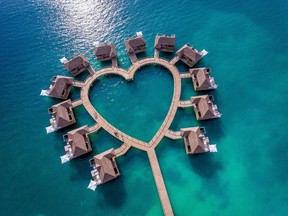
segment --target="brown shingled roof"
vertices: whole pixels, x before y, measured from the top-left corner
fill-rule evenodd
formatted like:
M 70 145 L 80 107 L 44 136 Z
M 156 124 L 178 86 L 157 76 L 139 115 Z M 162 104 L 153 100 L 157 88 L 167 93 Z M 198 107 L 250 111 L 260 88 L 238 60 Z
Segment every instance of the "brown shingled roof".
M 63 136 L 68 145 L 70 145 L 71 149 L 72 157 L 74 158 L 85 154 L 91 151 L 92 151 L 91 144 L 88 136 L 89 132 L 89 129 L 87 125 L 84 126 L 79 128 L 78 128 L 69 132 L 65 135 Z M 66 152 L 68 148 L 65 147 Z
M 128 53 L 133 52 L 137 53 L 142 52 L 144 52 L 146 49 L 146 42 L 144 38 L 144 37 L 140 36 L 142 37 L 133 37 L 126 40 L 125 39 L 125 43 L 126 49 Z
M 76 76 L 86 70 L 90 65 L 90 63 L 87 58 L 83 55 L 79 55 L 70 60 L 64 64 L 65 68 L 72 73 L 73 76 Z
M 192 76 L 192 80 L 194 87 L 194 88 L 196 91 L 205 90 L 215 89 L 215 86 L 212 85 L 211 81 L 210 81 L 212 77 L 211 78 L 210 73 L 211 69 L 209 68 L 196 68 L 194 69 L 190 69 L 189 71 Z M 215 82 L 214 85 L 216 85 Z M 213 80 L 214 82 L 214 79 Z
M 185 63 L 189 66 L 191 67 L 199 61 L 202 57 L 202 56 L 197 50 L 192 47 L 191 47 L 186 44 L 181 49 L 176 52 L 176 55 Z
M 72 107 L 72 103 L 70 99 L 55 105 L 48 109 L 49 111 L 55 119 L 55 128 L 60 129 L 68 126 L 75 123 L 76 121 L 73 112 Z M 51 125 L 54 124 L 51 118 L 50 123 L 51 121 Z
M 169 36 L 164 35 L 158 36 L 158 34 L 155 38 L 154 48 L 161 51 L 169 52 L 173 52 L 176 44 L 176 39 L 175 35 Z
M 191 102 L 192 102 L 194 106 L 194 110 L 196 115 L 197 120 L 203 120 L 215 118 L 219 118 L 221 115 L 218 111 L 217 106 L 212 103 L 213 98 L 212 96 L 204 95 L 202 96 L 191 97 Z M 216 108 L 214 109 L 213 110 L 213 105 Z
M 62 99 L 67 99 L 68 96 L 72 86 L 74 80 L 75 79 L 71 77 L 59 76 L 54 77 L 54 78 L 48 91 L 49 91 L 49 96 L 52 97 Z
M 114 158 L 116 157 L 116 155 L 114 149 L 111 149 L 104 152 L 93 157 L 94 161 L 95 161 L 96 169 L 98 170 L 100 178 L 102 183 L 104 183 L 113 179 L 120 175 L 117 165 Z
M 186 151 L 187 154 L 192 154 L 203 153 L 209 151 L 209 139 L 205 137 L 200 127 L 193 127 L 189 128 L 184 128 L 179 131 L 181 131 L 181 135 L 184 139 Z M 206 139 L 206 144 L 205 142 Z
M 94 52 L 96 56 L 99 61 L 111 60 L 111 59 L 116 57 L 116 52 L 115 45 L 113 44 L 104 44 L 100 45 L 94 48 Z

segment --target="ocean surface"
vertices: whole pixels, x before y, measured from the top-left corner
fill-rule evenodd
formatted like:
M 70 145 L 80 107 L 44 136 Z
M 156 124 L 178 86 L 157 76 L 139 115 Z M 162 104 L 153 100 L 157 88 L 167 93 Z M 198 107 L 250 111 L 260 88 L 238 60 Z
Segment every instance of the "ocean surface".
M 141 57 L 153 55 L 154 38 L 157 33 L 177 34 L 177 49 L 188 42 L 200 50 L 205 49 L 210 52 L 197 66 L 211 67 L 219 89 L 208 93 L 213 95 L 222 115 L 221 119 L 202 122 L 196 121 L 192 108 L 183 110 L 179 109 L 171 126 L 172 130 L 199 125 L 205 127 L 211 142 L 217 144 L 218 152 L 192 156 L 186 156 L 183 141 L 174 141 L 164 138 L 156 149 L 164 179 L 175 215 L 228 216 L 288 215 L 288 165 L 287 161 L 288 79 L 288 23 L 287 19 L 288 3 L 283 0 L 274 1 L 262 0 L 247 1 L 225 0 L 218 1 L 206 0 L 143 1 L 103 0 L 0 0 L 0 63 L 1 67 L 0 116 L 0 215 L 56 216 L 61 215 L 150 215 L 162 215 L 162 209 L 146 153 L 133 148 L 124 156 L 117 158 L 117 163 L 121 173 L 120 177 L 109 183 L 99 186 L 94 193 L 86 188 L 91 178 L 88 160 L 94 155 L 110 148 L 117 148 L 122 144 L 103 130 L 89 136 L 93 146 L 93 153 L 61 165 L 60 156 L 64 154 L 62 137 L 67 131 L 86 124 L 91 126 L 95 123 L 82 106 L 73 109 L 78 123 L 59 132 L 46 135 L 45 127 L 49 125 L 48 108 L 61 100 L 39 96 L 41 89 L 47 89 L 53 75 L 69 75 L 59 60 L 63 56 L 69 58 L 84 52 L 96 70 L 108 65 L 98 63 L 91 50 L 94 41 L 109 41 L 115 43 L 120 67 L 129 68 L 130 62 L 125 50 L 123 40 L 141 30 L 147 42 L 148 51 Z M 127 133 L 145 141 L 149 140 L 157 130 L 167 113 L 173 92 L 173 81 L 169 72 L 163 68 L 151 65 L 138 71 L 133 82 L 127 82 L 116 76 L 103 77 L 93 85 L 90 94 L 91 102 L 107 120 Z M 182 100 L 198 94 L 194 92 L 191 80 L 182 80 Z M 79 89 L 74 88 L 71 95 L 72 100 L 79 98 Z M 182 64 L 177 64 L 182 73 L 188 69 Z M 174 54 L 163 57 L 172 58 Z

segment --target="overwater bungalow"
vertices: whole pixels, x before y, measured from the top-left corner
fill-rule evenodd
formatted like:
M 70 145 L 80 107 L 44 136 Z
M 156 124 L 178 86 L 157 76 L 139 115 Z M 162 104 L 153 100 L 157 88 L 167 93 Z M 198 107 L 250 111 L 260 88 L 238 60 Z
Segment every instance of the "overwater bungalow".
M 92 151 L 91 144 L 88 136 L 89 132 L 89 129 L 87 125 L 86 124 L 85 126 L 78 128 L 69 132 L 63 136 L 64 141 L 68 144 L 64 147 L 66 154 L 64 157 L 68 158 L 69 160 L 83 155 Z M 63 157 L 62 155 L 61 159 Z
M 193 104 L 194 108 L 194 110 L 197 120 L 204 120 L 208 119 L 219 118 L 221 117 L 221 113 L 218 110 L 218 109 L 217 105 L 216 105 L 211 102 L 215 100 L 214 99 L 213 96 L 204 95 L 202 96 L 191 97 L 191 103 Z
M 96 45 L 94 49 L 94 52 L 98 60 L 101 61 L 111 60 L 115 58 L 116 58 L 116 52 L 115 45 L 113 44 L 103 43 L 105 44 Z
M 180 130 L 181 132 L 181 136 L 183 137 L 185 145 L 186 153 L 189 154 L 195 154 L 207 152 L 209 151 L 209 138 L 204 135 L 206 132 L 204 128 L 202 127 L 192 127 L 190 128 L 184 128 Z
M 163 35 L 157 35 L 155 38 L 154 48 L 158 50 L 158 51 L 169 52 L 174 52 L 174 50 L 176 43 L 176 36 L 174 35 L 169 36 Z
M 120 175 L 115 159 L 116 155 L 115 151 L 113 148 L 95 156 L 90 161 L 90 165 L 94 168 L 91 172 L 92 177 L 94 181 L 98 184 L 102 184 L 112 180 Z
M 209 68 L 196 68 L 194 69 L 189 69 L 189 72 L 191 75 L 194 88 L 195 91 L 210 90 L 216 89 L 217 88 L 217 84 L 215 84 L 215 82 L 214 78 L 210 76 L 211 72 L 211 69 Z
M 130 53 L 138 53 L 146 51 L 146 42 L 142 34 L 143 33 L 137 33 L 137 36 L 132 37 L 124 40 L 127 52 Z
M 57 76 L 53 76 L 51 84 L 48 90 L 45 90 L 45 95 L 56 98 L 63 99 L 67 99 L 68 96 L 73 85 L 74 78 L 73 77 Z
M 190 46 L 187 44 L 181 48 L 181 49 L 176 52 L 176 54 L 180 59 L 180 60 L 186 64 L 190 67 L 192 67 L 203 57 L 208 53 L 206 52 L 208 51 L 204 50 L 200 52 L 191 46 Z
M 75 123 L 76 122 L 72 108 L 72 103 L 70 99 L 55 105 L 48 109 L 48 113 L 51 114 L 52 114 L 52 118 L 50 120 L 50 126 L 46 128 L 47 133 L 50 133 L 59 130 Z
M 70 71 L 73 76 L 76 76 L 83 72 L 90 66 L 90 62 L 88 60 L 85 56 L 81 54 L 82 55 L 77 56 L 70 60 L 64 63 L 65 68 L 69 71 Z

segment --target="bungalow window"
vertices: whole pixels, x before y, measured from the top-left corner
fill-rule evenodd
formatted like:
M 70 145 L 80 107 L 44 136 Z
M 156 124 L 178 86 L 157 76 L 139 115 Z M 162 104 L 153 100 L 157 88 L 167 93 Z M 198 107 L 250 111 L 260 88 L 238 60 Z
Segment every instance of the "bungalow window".
M 89 147 L 89 146 L 87 142 L 85 142 L 86 148 L 88 151 Z
M 114 170 L 115 174 L 118 174 L 118 171 L 116 167 L 114 167 Z
M 61 96 L 63 97 L 66 93 L 66 89 L 63 89 Z
M 187 145 L 188 152 L 191 152 L 191 146 L 189 145 Z
M 69 120 L 72 121 L 73 120 L 72 115 L 69 114 Z

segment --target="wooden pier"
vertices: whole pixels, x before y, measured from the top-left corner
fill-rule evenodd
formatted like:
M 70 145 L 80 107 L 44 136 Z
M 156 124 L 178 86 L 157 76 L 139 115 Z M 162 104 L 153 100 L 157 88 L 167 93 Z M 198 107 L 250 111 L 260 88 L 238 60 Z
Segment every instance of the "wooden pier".
M 127 153 L 126 152 L 130 149 L 131 146 L 129 144 L 123 143 L 120 147 L 115 150 L 115 152 L 117 156 L 118 157 L 123 155 Z
M 166 134 L 164 135 L 167 137 L 174 140 L 179 139 L 181 139 L 182 138 L 181 133 L 182 132 L 178 131 L 167 130 Z
M 89 132 L 90 134 L 95 132 L 99 132 L 97 131 L 102 127 L 98 124 L 95 124 L 95 125 L 89 128 Z
M 118 63 L 117 58 L 113 58 L 112 61 L 112 67 L 118 67 Z
M 169 198 L 164 181 L 162 175 L 161 171 L 156 154 L 154 149 L 150 149 L 147 153 L 154 177 L 160 199 L 165 216 L 172 216 L 174 215 L 173 212 Z
M 180 76 L 182 78 L 192 78 L 192 74 L 188 73 L 181 73 Z
M 178 107 L 183 108 L 189 107 L 193 107 L 193 104 L 191 100 L 186 100 L 184 101 L 179 101 L 178 106 Z
M 74 81 L 73 86 L 81 88 L 80 99 L 73 102 L 73 108 L 82 104 L 88 112 L 97 123 L 94 127 L 89 128 L 90 133 L 95 132 L 102 128 L 123 143 L 119 148 L 115 150 L 117 157 L 124 155 L 128 151 L 131 146 L 147 152 L 152 169 L 162 206 L 165 215 L 173 215 L 173 212 L 165 185 L 155 151 L 156 146 L 159 144 L 163 137 L 169 135 L 169 128 L 174 118 L 180 102 L 181 86 L 181 78 L 178 70 L 173 64 L 179 60 L 177 56 L 171 61 L 169 62 L 163 59 L 159 58 L 159 53 L 157 52 L 154 57 L 138 60 L 136 56 L 130 56 L 131 60 L 133 63 L 129 70 L 127 71 L 118 67 L 117 63 L 113 63 L 112 67 L 102 69 L 96 72 L 91 66 L 87 69 L 90 74 L 84 82 Z M 165 67 L 170 72 L 173 77 L 174 83 L 174 89 L 172 101 L 167 115 L 158 131 L 152 139 L 147 143 L 132 137 L 118 129 L 105 120 L 97 111 L 89 100 L 89 90 L 95 80 L 104 75 L 111 74 L 119 75 L 128 81 L 133 79 L 137 70 L 142 67 L 150 64 L 156 64 Z
M 72 104 L 73 109 L 74 108 L 81 105 L 82 104 L 82 100 L 80 99 L 73 101 Z
M 170 62 L 171 65 L 174 65 L 181 59 L 177 56 L 175 56 Z
M 154 58 L 159 58 L 159 53 L 160 55 L 159 50 L 155 49 L 154 52 Z

